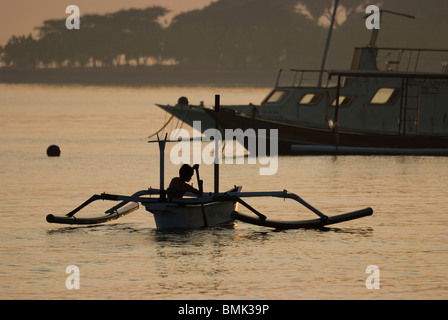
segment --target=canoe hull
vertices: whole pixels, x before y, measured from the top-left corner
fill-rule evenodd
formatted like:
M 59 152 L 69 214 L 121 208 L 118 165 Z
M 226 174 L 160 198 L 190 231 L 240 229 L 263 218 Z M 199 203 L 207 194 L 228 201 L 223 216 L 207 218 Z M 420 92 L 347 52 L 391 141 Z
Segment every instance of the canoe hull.
M 226 201 L 224 202 L 216 202 L 201 204 L 189 204 L 181 205 L 174 203 L 167 202 L 161 203 L 150 203 L 146 204 L 146 209 L 154 215 L 156 226 L 158 230 L 187 229 L 195 229 L 207 227 L 225 226 L 230 227 L 234 225 L 235 218 L 234 220 L 231 215 L 234 210 L 236 210 L 236 202 L 230 201 Z

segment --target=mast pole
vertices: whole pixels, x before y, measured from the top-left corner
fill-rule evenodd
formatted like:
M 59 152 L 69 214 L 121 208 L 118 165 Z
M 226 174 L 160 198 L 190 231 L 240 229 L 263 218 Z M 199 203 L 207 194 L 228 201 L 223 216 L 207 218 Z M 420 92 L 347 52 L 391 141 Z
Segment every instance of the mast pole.
M 164 188 L 164 152 L 167 138 L 167 134 L 166 132 L 164 139 L 160 139 L 158 133 L 157 136 L 158 141 L 160 156 L 160 198 L 163 202 L 166 198 L 166 192 Z
M 214 172 L 214 192 L 216 196 L 219 192 L 219 151 L 218 153 L 219 145 L 219 141 L 216 136 L 215 139 L 215 148 L 214 153 L 215 151 Z M 219 119 L 220 99 L 220 95 L 216 93 L 215 98 L 215 128 L 218 132 L 219 130 Z
M 328 34 L 325 47 L 320 70 L 318 83 L 318 87 L 321 87 L 322 83 L 323 74 L 325 67 L 328 52 L 332 34 L 334 24 L 338 6 L 339 0 L 335 0 L 333 12 L 331 20 Z

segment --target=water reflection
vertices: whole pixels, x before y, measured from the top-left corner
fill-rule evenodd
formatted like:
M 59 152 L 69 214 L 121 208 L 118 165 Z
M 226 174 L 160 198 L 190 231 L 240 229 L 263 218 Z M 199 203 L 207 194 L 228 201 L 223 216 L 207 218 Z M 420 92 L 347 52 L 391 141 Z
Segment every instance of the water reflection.
M 324 227 L 319 229 L 319 231 L 326 232 L 331 232 L 347 234 L 358 235 L 365 237 L 369 237 L 373 236 L 374 232 L 374 229 L 370 227 L 339 227 L 341 228 L 333 227 Z
M 104 232 L 106 233 L 111 231 L 114 232 L 121 232 L 123 231 L 129 233 L 137 232 L 141 232 L 143 230 L 132 225 L 125 223 L 107 223 L 105 224 L 83 225 L 78 225 L 62 227 L 47 230 L 47 235 L 60 234 L 80 233 L 97 232 Z

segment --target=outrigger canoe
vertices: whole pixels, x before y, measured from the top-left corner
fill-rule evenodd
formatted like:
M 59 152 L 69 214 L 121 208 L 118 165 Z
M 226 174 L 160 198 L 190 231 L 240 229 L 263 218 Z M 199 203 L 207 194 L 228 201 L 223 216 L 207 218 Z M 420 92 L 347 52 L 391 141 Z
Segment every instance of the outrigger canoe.
M 201 197 L 170 200 L 158 198 L 142 197 L 148 195 L 160 194 L 160 189 L 153 189 L 143 190 L 131 196 L 105 194 L 95 195 L 65 216 L 47 215 L 47 222 L 65 224 L 98 224 L 117 219 L 139 208 L 139 203 L 145 206 L 146 210 L 153 213 L 157 229 L 162 230 L 195 229 L 201 228 L 231 226 L 237 220 L 256 225 L 280 229 L 319 228 L 371 215 L 374 213 L 371 207 L 335 216 L 327 216 L 306 202 L 296 194 L 287 191 L 257 192 L 241 192 L 241 187 L 236 187 L 226 192 L 217 194 L 207 193 Z M 283 221 L 271 220 L 248 204 L 242 198 L 255 198 L 258 197 L 274 197 L 295 200 L 320 217 L 315 219 L 296 221 Z M 106 211 L 104 216 L 79 218 L 74 215 L 89 204 L 98 200 L 122 201 L 117 205 Z M 251 216 L 237 211 L 238 203 L 250 210 L 256 216 Z
M 94 195 L 75 209 L 63 216 L 47 215 L 46 219 L 49 223 L 72 224 L 79 225 L 103 223 L 117 219 L 138 209 L 140 204 L 153 214 L 155 221 L 158 230 L 191 229 L 228 226 L 232 226 L 236 220 L 256 225 L 280 229 L 321 228 L 332 224 L 339 223 L 372 215 L 373 211 L 371 207 L 347 213 L 333 216 L 327 216 L 297 195 L 285 190 L 281 191 L 241 192 L 242 186 L 236 186 L 225 192 L 219 193 L 219 165 L 215 162 L 214 192 L 207 192 L 198 197 L 186 197 L 179 199 L 170 199 L 166 197 L 167 191 L 164 187 L 164 151 L 167 138 L 161 140 L 157 134 L 157 141 L 148 142 L 158 142 L 160 153 L 160 189 L 151 188 L 139 191 L 130 196 L 107 194 Z M 301 204 L 319 217 L 315 219 L 296 221 L 279 221 L 269 219 L 263 214 L 247 203 L 243 198 L 258 198 L 261 197 L 273 197 L 293 200 Z M 107 210 L 104 215 L 93 217 L 75 217 L 75 214 L 91 203 L 98 200 L 120 201 L 120 203 Z M 219 102 L 219 94 L 215 98 L 216 124 L 218 128 Z M 253 216 L 238 212 L 238 205 L 242 205 L 255 215 Z M 196 170 L 199 187 L 201 185 L 198 170 Z M 159 197 L 151 197 L 156 194 Z

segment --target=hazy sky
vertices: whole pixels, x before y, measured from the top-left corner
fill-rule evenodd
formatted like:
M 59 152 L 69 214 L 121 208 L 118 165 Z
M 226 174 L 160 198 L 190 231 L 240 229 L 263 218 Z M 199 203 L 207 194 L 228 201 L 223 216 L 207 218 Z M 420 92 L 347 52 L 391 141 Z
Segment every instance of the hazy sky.
M 65 8 L 69 5 L 76 5 L 80 8 L 81 24 L 83 13 L 100 13 L 100 14 L 117 11 L 121 9 L 138 8 L 144 8 L 155 5 L 159 5 L 168 8 L 171 12 L 171 16 L 181 12 L 202 8 L 214 1 L 212 0 L 0 0 L 0 45 L 4 45 L 12 35 L 27 35 L 32 32 L 34 28 L 40 25 L 44 20 L 51 19 L 64 19 L 69 15 L 65 13 Z

